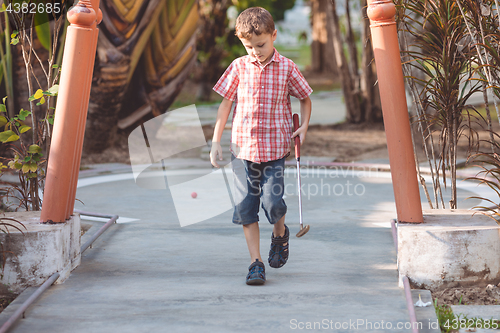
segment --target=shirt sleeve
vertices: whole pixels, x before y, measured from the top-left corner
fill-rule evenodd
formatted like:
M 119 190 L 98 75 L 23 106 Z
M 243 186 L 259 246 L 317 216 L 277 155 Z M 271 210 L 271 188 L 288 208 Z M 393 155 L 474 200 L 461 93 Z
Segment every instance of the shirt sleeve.
M 216 84 L 213 88 L 214 91 L 223 97 L 229 100 L 234 101 L 236 100 L 239 81 L 238 71 L 234 60 L 223 74 Z
M 289 76 L 288 85 L 289 94 L 301 100 L 307 98 L 313 91 L 299 70 L 295 63 L 292 63 L 292 68 Z

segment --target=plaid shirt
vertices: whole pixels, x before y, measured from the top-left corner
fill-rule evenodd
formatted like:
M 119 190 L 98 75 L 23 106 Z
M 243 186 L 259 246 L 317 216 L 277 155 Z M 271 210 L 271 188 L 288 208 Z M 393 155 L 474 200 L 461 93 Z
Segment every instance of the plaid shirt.
M 231 144 L 231 152 L 238 158 L 259 163 L 276 160 L 285 156 L 290 150 L 292 127 L 292 114 L 290 96 L 291 95 L 301 100 L 307 98 L 313 91 L 292 60 L 280 55 L 274 48 L 274 54 L 269 63 L 262 67 L 258 61 L 249 55 L 241 57 L 233 61 L 214 87 L 214 91 L 229 100 L 237 102 L 233 114 Z

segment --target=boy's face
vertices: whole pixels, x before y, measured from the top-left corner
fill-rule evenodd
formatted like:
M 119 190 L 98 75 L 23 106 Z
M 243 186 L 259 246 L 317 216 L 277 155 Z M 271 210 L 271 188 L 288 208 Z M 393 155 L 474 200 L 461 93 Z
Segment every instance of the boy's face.
M 241 38 L 240 39 L 246 50 L 249 55 L 259 61 L 263 65 L 267 64 L 271 59 L 273 55 L 274 49 L 274 42 L 277 36 L 277 29 L 272 34 L 268 34 L 264 33 L 260 35 L 253 34 L 249 39 Z

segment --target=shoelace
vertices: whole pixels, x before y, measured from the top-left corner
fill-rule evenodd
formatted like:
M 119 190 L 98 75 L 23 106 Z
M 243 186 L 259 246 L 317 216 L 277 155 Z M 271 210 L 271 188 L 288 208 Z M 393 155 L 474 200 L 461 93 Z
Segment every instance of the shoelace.
M 262 266 L 256 265 L 252 267 L 250 271 L 250 274 L 255 274 L 256 272 L 259 276 L 259 277 L 263 278 L 264 274 L 264 268 Z

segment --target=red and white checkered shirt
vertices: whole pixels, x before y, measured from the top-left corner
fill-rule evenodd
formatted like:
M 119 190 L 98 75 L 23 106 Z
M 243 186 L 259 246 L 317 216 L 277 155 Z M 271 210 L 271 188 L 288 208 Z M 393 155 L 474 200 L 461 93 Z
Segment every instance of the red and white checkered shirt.
M 241 57 L 233 61 L 214 87 L 214 91 L 229 100 L 237 102 L 233 114 L 231 144 L 231 151 L 238 158 L 259 163 L 276 160 L 285 156 L 290 150 L 292 127 L 292 115 L 290 95 L 302 100 L 308 97 L 313 91 L 292 60 L 280 55 L 274 48 L 274 54 L 269 63 L 262 67 L 258 61 L 249 55 Z

